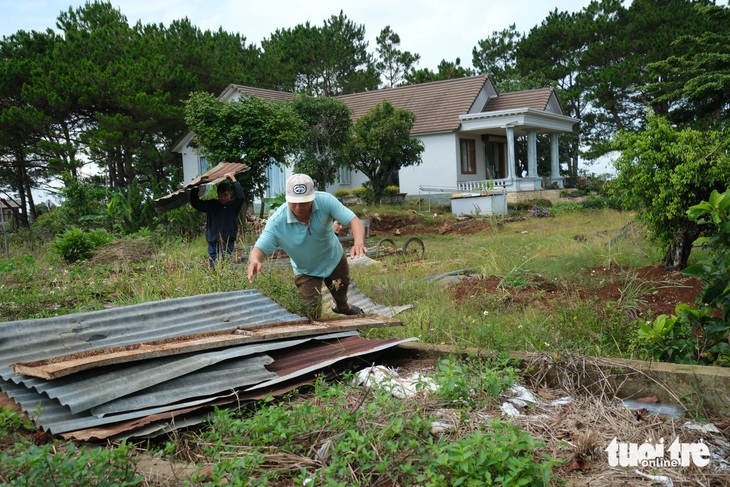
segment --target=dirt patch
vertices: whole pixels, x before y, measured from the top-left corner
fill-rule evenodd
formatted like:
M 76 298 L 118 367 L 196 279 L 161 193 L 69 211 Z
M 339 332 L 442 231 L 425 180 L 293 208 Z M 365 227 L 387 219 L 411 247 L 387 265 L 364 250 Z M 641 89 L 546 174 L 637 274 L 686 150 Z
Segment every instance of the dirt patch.
M 602 301 L 618 301 L 631 299 L 630 293 L 636 290 L 636 301 L 644 304 L 645 311 L 651 312 L 652 316 L 663 314 L 669 315 L 674 314 L 676 305 L 681 303 L 694 304 L 697 296 L 704 286 L 703 280 L 693 277 L 687 276 L 677 271 L 667 271 L 662 265 L 655 265 L 629 270 L 620 269 L 617 265 L 610 268 L 598 267 L 591 270 L 591 274 L 599 278 L 604 278 L 605 284 L 591 293 Z
M 503 280 L 503 276 L 478 276 L 465 279 L 452 286 L 452 293 L 457 301 L 483 296 L 502 297 L 504 306 L 516 304 L 548 305 L 546 297 L 555 303 L 569 303 L 577 299 L 584 300 L 594 298 L 600 302 L 626 303 L 629 299 L 639 308 L 636 312 L 636 317 L 655 317 L 661 314 L 673 315 L 676 305 L 681 303 L 694 304 L 697 296 L 704 285 L 700 279 L 683 275 L 680 271 L 667 271 L 661 264 L 634 269 L 624 269 L 618 266 L 599 266 L 590 270 L 590 275 L 595 285 L 591 287 L 560 288 L 554 284 L 534 275 L 520 276 L 525 280 L 517 285 Z M 416 211 L 395 215 L 366 215 L 359 218 L 370 218 L 370 237 L 382 237 L 427 234 L 474 234 L 491 228 L 492 220 L 467 217 L 437 219 L 433 224 L 425 223 Z M 580 240 L 585 240 L 590 236 L 576 236 Z
M 480 232 L 491 227 L 491 220 L 466 217 L 443 219 L 436 218 L 433 224 L 427 223 L 414 211 L 397 215 L 384 215 L 360 216 L 361 219 L 366 218 L 370 220 L 370 236 L 393 236 L 427 234 L 472 234 Z
M 681 303 L 694 304 L 698 294 L 705 285 L 700 279 L 683 275 L 681 272 L 667 271 L 662 265 L 657 265 L 628 270 L 615 266 L 609 268 L 600 266 L 589 271 L 596 284 L 596 288 L 578 287 L 560 288 L 538 276 L 522 275 L 519 282 L 510 281 L 510 277 L 494 276 L 478 276 L 468 277 L 453 285 L 451 289 L 455 299 L 462 302 L 469 299 L 491 296 L 501 298 L 505 307 L 515 304 L 539 304 L 546 305 L 549 300 L 553 306 L 568 305 L 576 299 L 586 300 L 594 298 L 599 302 L 606 303 L 610 302 L 627 304 L 630 299 L 632 306 L 636 306 L 636 317 L 655 317 L 661 314 L 673 315 L 676 305 Z

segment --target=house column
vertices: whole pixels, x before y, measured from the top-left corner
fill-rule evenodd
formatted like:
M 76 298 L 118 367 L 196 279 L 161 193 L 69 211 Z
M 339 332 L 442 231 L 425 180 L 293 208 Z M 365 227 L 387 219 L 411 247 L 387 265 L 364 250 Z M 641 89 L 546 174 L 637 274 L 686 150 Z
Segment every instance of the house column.
M 550 140 L 551 148 L 550 146 L 551 162 L 551 179 L 560 178 L 559 163 L 559 139 L 557 133 L 552 133 Z
M 563 179 L 560 175 L 559 148 L 559 137 L 558 133 L 552 133 L 550 141 L 551 145 L 550 149 L 551 159 L 551 180 L 550 178 L 551 186 L 556 183 L 558 188 L 563 188 Z
M 511 180 L 515 180 L 515 174 L 516 170 L 515 165 L 515 151 L 514 130 L 514 126 L 506 125 L 507 151 L 507 163 L 508 173 L 507 178 Z
M 536 135 L 536 132 L 533 128 L 527 131 L 527 149 L 528 171 L 528 178 L 538 178 L 537 163 Z

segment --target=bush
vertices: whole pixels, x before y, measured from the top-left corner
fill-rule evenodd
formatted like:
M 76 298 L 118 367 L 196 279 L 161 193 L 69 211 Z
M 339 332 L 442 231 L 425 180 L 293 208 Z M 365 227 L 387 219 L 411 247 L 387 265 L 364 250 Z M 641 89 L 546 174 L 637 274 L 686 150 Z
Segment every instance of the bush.
M 85 232 L 76 226 L 64 232 L 55 239 L 53 243 L 53 248 L 66 262 L 70 263 L 89 258 L 93 250 L 102 246 L 114 240 L 114 236 L 104 230 L 94 230 Z
M 548 208 L 552 207 L 552 202 L 547 199 L 530 199 L 532 200 L 527 200 L 511 203 L 510 204 L 511 209 L 515 211 L 528 211 L 537 206 L 544 208 Z
M 536 205 L 534 206 L 533 206 L 529 212 L 529 216 L 538 218 L 542 218 L 549 217 L 550 215 L 549 211 L 544 207 L 542 206 Z
M 33 224 L 32 226 L 32 230 L 35 236 L 41 240 L 46 242 L 50 241 L 65 229 L 62 213 L 58 209 L 54 208 L 39 216 Z
M 359 188 L 354 188 L 351 190 L 351 194 L 359 198 L 363 198 L 368 191 L 368 189 L 363 187 L 357 187 Z
M 263 198 L 262 202 L 268 206 L 270 212 L 276 209 L 280 206 L 286 204 L 286 196 L 284 193 L 280 193 L 272 197 Z
M 136 474 L 132 454 L 132 445 L 124 443 L 114 450 L 109 449 L 84 447 L 78 448 L 72 442 L 62 448 L 55 444 L 50 444 L 39 446 L 25 445 L 8 453 L 0 452 L 0 458 L 4 467 L 3 478 L 11 481 L 2 485 L 25 486 L 29 485 L 64 486 L 99 486 L 108 485 L 125 486 L 144 485 L 144 478 Z
M 583 209 L 598 210 L 606 208 L 608 206 L 608 202 L 607 198 L 598 196 L 592 196 L 579 203 Z
M 386 186 L 384 193 L 386 195 L 390 195 L 399 194 L 400 190 L 399 186 L 395 185 L 388 185 L 390 186 Z
M 730 333 L 730 276 L 727 271 L 730 265 L 730 189 L 721 194 L 714 189 L 709 199 L 687 209 L 688 218 L 699 225 L 708 225 L 704 235 L 695 241 L 695 245 L 705 245 L 712 255 L 685 269 L 683 274 L 702 279 L 705 285 L 697 298 L 697 307 L 682 303 L 677 305 L 673 316 L 659 315 L 652 324 L 642 324 L 637 333 L 639 343 L 657 360 L 704 365 L 730 366 L 730 345 L 727 340 Z
M 594 196 L 590 196 L 578 204 L 582 209 L 597 210 L 608 208 L 618 211 L 623 211 L 624 209 L 621 201 L 617 197 Z
M 165 230 L 166 235 L 170 238 L 181 237 L 187 239 L 193 239 L 203 234 L 205 226 L 205 213 L 197 211 L 189 205 L 172 210 L 164 214 L 160 219 Z
M 349 189 L 338 189 L 333 192 L 334 196 L 338 198 L 342 198 L 348 196 L 352 194 L 352 191 Z

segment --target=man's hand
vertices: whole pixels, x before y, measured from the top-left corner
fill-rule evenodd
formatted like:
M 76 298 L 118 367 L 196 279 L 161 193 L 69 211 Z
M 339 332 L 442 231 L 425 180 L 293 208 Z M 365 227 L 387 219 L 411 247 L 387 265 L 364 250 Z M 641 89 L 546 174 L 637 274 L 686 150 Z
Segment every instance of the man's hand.
M 248 273 L 248 279 L 251 284 L 255 275 L 260 274 L 263 267 L 263 261 L 266 257 L 263 251 L 256 247 L 253 247 L 250 254 L 249 258 Z
M 229 179 L 233 182 L 236 182 L 235 173 L 236 172 L 229 172 L 224 175 L 224 176 Z
M 364 256 L 367 251 L 367 249 L 364 244 L 365 236 L 365 230 L 362 221 L 356 216 L 351 220 L 349 224 L 353 235 L 354 243 L 350 251 L 350 257 L 355 258 Z
M 250 283 L 253 283 L 253 280 L 254 276 L 255 276 L 261 272 L 263 265 L 261 262 L 250 262 L 248 266 L 248 279 Z
M 350 250 L 350 257 L 354 259 L 355 258 L 361 257 L 365 255 L 367 251 L 367 249 L 364 244 L 361 244 L 355 243 L 351 249 Z

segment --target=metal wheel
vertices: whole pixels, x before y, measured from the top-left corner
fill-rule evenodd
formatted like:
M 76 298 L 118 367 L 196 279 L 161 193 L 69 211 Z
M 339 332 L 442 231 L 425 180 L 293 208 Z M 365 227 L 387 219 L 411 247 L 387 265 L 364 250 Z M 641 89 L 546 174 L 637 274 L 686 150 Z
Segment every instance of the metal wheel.
M 423 242 L 420 238 L 416 237 L 410 237 L 404 242 L 402 249 L 403 254 L 407 257 L 411 254 L 415 254 L 418 259 L 423 259 L 425 252 L 425 247 Z
M 375 257 L 377 258 L 385 255 L 389 255 L 398 251 L 397 247 L 395 243 L 392 239 L 386 238 L 379 241 L 376 247 L 376 252 Z

